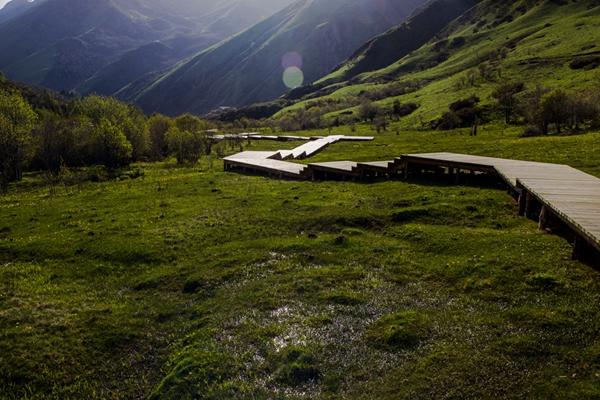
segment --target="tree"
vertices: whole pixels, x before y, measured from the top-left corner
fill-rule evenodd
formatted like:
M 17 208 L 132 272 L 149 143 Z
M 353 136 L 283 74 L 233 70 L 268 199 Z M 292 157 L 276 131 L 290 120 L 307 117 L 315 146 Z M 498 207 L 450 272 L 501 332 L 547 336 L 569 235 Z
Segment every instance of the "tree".
M 168 154 L 168 148 L 165 139 L 165 134 L 173 124 L 171 118 L 159 114 L 155 114 L 149 119 L 148 123 L 150 138 L 150 155 L 151 159 L 156 161 L 164 159 Z
M 0 91 L 0 178 L 2 185 L 3 191 L 7 191 L 9 182 L 20 180 L 22 177 L 22 166 L 29 156 L 30 152 L 31 132 L 35 125 L 37 116 L 30 105 L 25 101 L 21 95 L 14 91 Z
M 593 89 L 589 88 L 586 90 L 574 93 L 570 97 L 570 103 L 569 101 L 570 108 L 569 112 L 570 116 L 570 124 L 572 128 L 579 129 L 581 124 L 589 121 L 593 125 L 597 123 L 600 116 L 600 102 L 598 96 Z
M 570 119 L 571 100 L 569 94 L 563 89 L 558 88 L 542 96 L 540 101 L 539 110 L 540 120 L 542 124 L 542 132 L 547 133 L 549 124 L 554 123 L 557 133 L 561 133 L 562 128 Z
M 204 151 L 203 139 L 199 133 L 193 133 L 187 130 L 181 131 L 177 126 L 173 126 L 165 133 L 165 140 L 168 147 L 169 153 L 175 156 L 179 164 L 183 164 L 188 162 L 194 164 L 202 155 Z
M 91 120 L 94 125 L 98 124 L 103 120 L 109 121 L 111 126 L 123 133 L 131 145 L 131 158 L 135 161 L 148 154 L 150 141 L 146 117 L 139 108 L 129 105 L 111 97 L 92 95 L 81 100 L 78 106 L 78 112 Z
M 380 107 L 372 102 L 367 100 L 362 103 L 359 108 L 359 116 L 362 120 L 366 122 L 367 120 L 374 121 L 377 116 L 381 113 Z
M 128 106 L 128 117 L 121 122 L 121 128 L 127 139 L 132 144 L 132 157 L 133 161 L 138 161 L 144 159 L 149 155 L 150 147 L 150 137 L 147 119 L 140 108 L 132 106 Z
M 211 139 L 207 137 L 206 131 L 213 129 L 216 125 L 200 119 L 188 113 L 174 119 L 174 125 L 178 128 L 180 132 L 190 132 L 194 137 L 195 146 L 201 146 L 201 155 L 203 151 L 207 155 L 211 153 L 212 145 Z M 193 162 L 197 161 L 198 157 Z
M 523 103 L 520 108 L 526 119 L 532 126 L 534 126 L 539 133 L 545 135 L 548 133 L 548 124 L 542 120 L 540 110 L 540 103 L 543 96 L 551 91 L 551 90 L 538 84 L 534 89 L 525 94 Z
M 0 71 L 0 83 L 4 83 L 6 80 L 6 79 L 2 71 Z
M 492 97 L 497 100 L 497 108 L 504 113 L 505 121 L 508 125 L 511 121 L 511 117 L 519 104 L 519 99 L 515 96 L 524 90 L 524 82 L 504 82 L 496 87 L 492 93 Z
M 133 148 L 131 144 L 127 139 L 124 133 L 114 123 L 103 117 L 94 127 L 91 140 L 91 145 L 92 155 L 96 162 L 104 165 L 109 169 L 113 169 L 128 166 L 132 156 Z
M 377 133 L 380 133 L 382 129 L 383 130 L 386 131 L 389 124 L 389 123 L 385 117 L 386 116 L 380 116 L 376 117 L 374 122 Z
M 45 116 L 33 132 L 33 138 L 35 145 L 35 159 L 38 164 L 52 175 L 56 175 L 60 172 L 61 164 L 65 162 L 65 159 L 73 158 L 76 139 L 74 138 L 73 131 L 66 120 L 61 120 L 54 115 L 50 114 Z

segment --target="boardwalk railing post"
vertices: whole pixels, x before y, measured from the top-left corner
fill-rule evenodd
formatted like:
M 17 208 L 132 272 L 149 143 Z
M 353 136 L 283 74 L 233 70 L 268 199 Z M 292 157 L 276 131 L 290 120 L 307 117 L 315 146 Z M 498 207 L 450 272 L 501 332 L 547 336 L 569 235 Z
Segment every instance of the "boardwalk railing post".
M 571 259 L 574 260 L 581 260 L 583 259 L 584 251 L 584 245 L 585 247 L 584 241 L 579 235 L 575 235 L 573 246 L 573 249 Z
M 404 179 L 408 179 L 409 175 L 409 163 L 410 162 L 406 161 L 404 167 Z
M 538 229 L 541 231 L 545 231 L 547 227 L 548 223 L 548 220 L 550 216 L 550 209 L 545 205 L 543 205 L 542 208 L 540 215 L 539 224 Z
M 533 195 L 527 192 L 526 195 L 525 218 L 531 218 L 533 214 L 533 211 L 535 199 L 534 199 Z
M 525 216 L 526 209 L 527 193 L 523 188 L 519 197 L 518 202 L 518 215 L 521 216 Z

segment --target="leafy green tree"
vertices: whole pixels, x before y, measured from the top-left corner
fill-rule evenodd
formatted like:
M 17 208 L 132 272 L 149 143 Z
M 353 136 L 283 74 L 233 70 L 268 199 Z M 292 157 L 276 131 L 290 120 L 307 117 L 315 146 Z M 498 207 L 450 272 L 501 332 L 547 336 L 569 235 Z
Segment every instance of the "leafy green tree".
M 22 166 L 29 157 L 30 153 L 31 135 L 31 131 L 35 127 L 37 116 L 30 105 L 25 101 L 21 95 L 13 91 L 0 91 L 0 178 L 3 190 L 7 191 L 9 182 L 20 180 L 22 177 Z
M 555 125 L 557 133 L 561 133 L 562 127 L 570 120 L 571 100 L 569 94 L 563 89 L 558 88 L 542 96 L 540 101 L 539 110 L 542 132 L 546 134 L 548 133 L 548 126 L 552 123 Z
M 142 160 L 150 154 L 150 136 L 147 117 L 143 113 L 141 109 L 133 106 L 128 106 L 128 117 L 120 124 L 127 139 L 132 144 L 132 160 L 137 161 Z
M 174 125 L 182 132 L 186 131 L 190 133 L 194 136 L 194 140 L 195 146 L 201 146 L 201 154 L 211 154 L 212 144 L 206 133 L 207 130 L 213 129 L 215 125 L 206 121 L 204 121 L 188 113 L 174 119 Z M 194 161 L 197 161 L 197 157 Z
M 131 157 L 134 160 L 138 160 L 142 157 L 148 155 L 150 145 L 149 132 L 146 117 L 139 108 L 129 105 L 111 97 L 92 95 L 81 100 L 78 106 L 78 113 L 87 117 L 91 120 L 94 125 L 99 124 L 102 120 L 106 120 L 110 122 L 112 126 L 122 132 L 130 143 L 132 148 Z
M 177 126 L 173 126 L 165 133 L 165 138 L 170 154 L 175 156 L 179 164 L 190 163 L 195 163 L 202 155 L 204 151 L 204 139 L 201 133 L 193 133 L 187 130 L 181 131 Z
M 32 168 L 47 170 L 52 175 L 57 176 L 60 172 L 62 167 L 80 167 L 98 162 L 94 159 L 90 145 L 94 126 L 89 119 L 82 117 L 73 117 L 65 119 L 43 110 L 39 112 L 41 120 L 32 133 L 33 145 L 35 153 L 31 164 Z
M 492 93 L 492 97 L 496 100 L 498 109 L 502 111 L 505 117 L 505 123 L 510 124 L 512 115 L 519 105 L 519 100 L 517 94 L 523 91 L 524 87 L 524 82 L 506 82 L 497 86 Z
M 168 154 L 168 147 L 165 141 L 165 134 L 173 124 L 171 118 L 159 114 L 155 114 L 149 119 L 148 123 L 150 138 L 150 158 L 156 161 L 164 159 Z
M 2 71 L 0 71 L 0 83 L 4 83 L 6 80 L 6 79 Z
M 109 169 L 113 169 L 123 167 L 128 165 L 132 157 L 133 147 L 124 134 L 121 129 L 106 118 L 102 118 L 94 127 L 90 145 L 95 161 L 106 166 Z
M 370 120 L 371 122 L 375 120 L 375 118 L 382 112 L 379 106 L 370 101 L 364 101 L 359 108 L 359 117 L 364 121 Z

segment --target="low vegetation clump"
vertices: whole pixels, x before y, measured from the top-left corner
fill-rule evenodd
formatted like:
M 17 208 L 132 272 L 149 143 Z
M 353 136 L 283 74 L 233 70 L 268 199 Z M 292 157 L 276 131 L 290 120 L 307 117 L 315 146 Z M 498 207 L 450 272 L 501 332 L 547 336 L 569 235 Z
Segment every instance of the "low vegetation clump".
M 600 55 L 591 55 L 589 56 L 577 57 L 568 65 L 572 69 L 579 69 L 590 70 L 596 68 L 600 65 Z
M 414 311 L 404 311 L 386 316 L 375 322 L 369 329 L 366 334 L 366 340 L 370 342 L 372 346 L 386 350 L 408 349 L 417 345 L 421 340 L 426 339 L 429 327 L 429 322 L 426 316 L 419 314 Z

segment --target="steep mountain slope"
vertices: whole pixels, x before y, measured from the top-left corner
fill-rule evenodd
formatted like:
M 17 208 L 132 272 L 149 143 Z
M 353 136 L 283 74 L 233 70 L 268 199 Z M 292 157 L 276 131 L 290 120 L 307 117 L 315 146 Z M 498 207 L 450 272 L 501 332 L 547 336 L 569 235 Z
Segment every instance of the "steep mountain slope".
M 129 100 L 134 100 L 149 112 L 158 111 L 169 114 L 188 112 L 203 114 L 218 106 L 238 106 L 274 99 L 288 90 L 282 78 L 284 70 L 281 66 L 292 67 L 290 78 L 297 81 L 287 83 L 292 87 L 321 78 L 367 40 L 401 22 L 417 7 L 423 4 L 425 0 L 299 0 L 287 8 L 232 38 L 194 56 L 164 74 L 145 77 L 118 94 Z M 150 87 L 146 87 L 149 81 L 154 82 Z
M 435 36 L 441 28 L 460 16 L 482 0 L 437 0 L 429 3 L 408 21 L 379 36 L 374 38 L 366 43 L 360 48 L 347 60 L 335 68 L 333 72 L 340 71 L 340 80 L 347 80 L 354 76 L 364 72 L 377 70 L 387 66 L 422 46 Z
M 34 1 L 24 0 L 13 0 L 8 2 L 5 6 L 0 9 L 0 25 L 27 12 L 36 7 L 49 0 L 38 0 Z
M 371 99 L 384 110 L 389 110 L 394 102 L 415 104 L 419 106 L 417 114 L 401 119 L 402 129 L 426 129 L 429 122 L 437 121 L 452 103 L 475 95 L 481 100 L 480 107 L 490 110 L 495 102 L 491 95 L 498 85 L 505 82 L 524 82 L 525 92 L 535 90 L 538 85 L 549 89 L 557 87 L 574 90 L 588 87 L 598 80 L 597 63 L 581 69 L 571 68 L 571 63 L 578 58 L 595 60 L 599 57 L 600 35 L 598 28 L 600 13 L 600 3 L 593 0 L 581 0 L 577 2 L 518 0 L 505 1 L 484 0 L 438 31 L 429 42 L 383 68 L 358 74 L 350 74 L 350 80 L 341 80 L 340 70 L 324 78 L 313 87 L 296 89 L 296 99 L 302 100 L 281 111 L 276 117 L 304 108 L 309 102 L 326 104 L 330 98 L 342 104 L 327 116 L 333 119 L 357 112 L 356 99 Z M 366 51 L 359 62 L 376 65 L 379 57 L 378 53 Z M 409 84 L 410 90 L 398 90 Z
M 377 70 L 385 67 L 418 49 L 430 40 L 449 23 L 482 0 L 431 0 L 415 9 L 406 21 L 384 33 L 373 38 L 364 44 L 347 59 L 335 67 L 329 75 L 313 84 L 300 87 L 285 94 L 285 99 L 296 100 L 319 91 L 334 83 L 347 81 L 364 72 Z
M 187 0 L 50 0 L 0 26 L 0 67 L 9 78 L 44 85 L 57 90 L 70 89 L 90 77 L 104 66 L 117 60 L 121 55 L 157 40 L 170 40 L 176 43 L 177 38 L 190 38 L 181 42 L 191 51 L 213 44 L 253 24 L 272 12 L 281 8 L 291 0 L 281 2 L 279 8 L 270 0 L 256 0 L 251 3 L 241 0 L 211 0 L 202 2 Z M 177 52 L 183 49 L 174 48 Z

